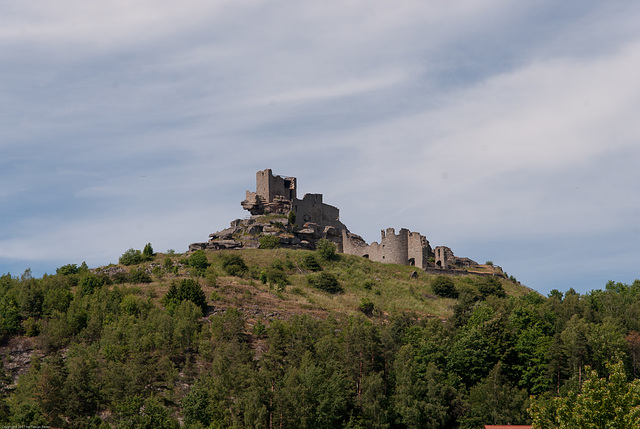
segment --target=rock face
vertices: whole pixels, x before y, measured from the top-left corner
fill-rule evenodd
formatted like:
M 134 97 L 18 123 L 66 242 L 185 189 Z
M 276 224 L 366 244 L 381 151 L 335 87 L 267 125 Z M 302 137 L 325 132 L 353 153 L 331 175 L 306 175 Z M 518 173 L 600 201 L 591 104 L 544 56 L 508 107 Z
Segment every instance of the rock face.
M 341 249 L 341 231 L 331 226 L 322 227 L 314 222 L 307 222 L 301 227 L 296 224 L 290 224 L 287 216 L 269 215 L 254 215 L 247 219 L 238 219 L 231 222 L 229 228 L 209 235 L 209 241 L 204 243 L 192 243 L 189 247 L 189 251 L 209 249 L 214 250 L 251 248 L 259 247 L 259 237 L 266 235 L 272 235 L 277 237 L 281 248 L 314 250 L 317 242 L 323 238 L 333 242 Z
M 210 234 L 208 242 L 190 244 L 189 251 L 209 249 L 214 250 L 253 248 L 259 247 L 259 238 L 268 234 L 277 237 L 281 248 L 285 248 L 314 250 L 319 239 L 326 239 L 335 243 L 339 252 L 365 257 L 378 262 L 410 265 L 423 269 L 439 269 L 446 270 L 476 267 L 477 263 L 468 258 L 460 258 L 455 256 L 450 248 L 441 245 L 433 250 L 425 236 L 402 228 L 397 235 L 392 227 L 381 231 L 381 243 L 375 242 L 369 245 L 359 236 L 351 233 L 339 219 L 339 208 L 323 203 L 323 194 L 305 194 L 302 199 L 297 198 L 297 178 L 273 175 L 271 169 L 256 172 L 256 192 L 246 191 L 246 198 L 241 203 L 242 207 L 251 213 L 250 218 L 231 221 L 229 228 Z

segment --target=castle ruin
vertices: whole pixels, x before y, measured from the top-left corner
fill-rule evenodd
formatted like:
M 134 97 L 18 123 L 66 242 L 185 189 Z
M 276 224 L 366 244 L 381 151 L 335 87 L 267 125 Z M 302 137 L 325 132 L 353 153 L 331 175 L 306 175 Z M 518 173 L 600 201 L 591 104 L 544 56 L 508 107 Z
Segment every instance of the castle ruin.
M 323 194 L 305 194 L 302 200 L 297 198 L 297 179 L 293 177 L 273 176 L 271 168 L 256 172 L 256 192 L 246 191 L 246 199 L 240 203 L 243 208 L 255 216 L 269 214 L 287 215 L 291 210 L 295 213 L 298 220 L 305 223 L 309 222 L 317 225 L 324 229 L 330 227 L 336 228 L 341 231 L 346 230 L 346 226 L 339 220 L 339 208 L 323 203 Z
M 410 232 L 408 229 L 402 228 L 396 236 L 394 228 L 388 228 L 381 231 L 381 239 L 380 243 L 374 242 L 369 245 L 359 240 L 355 239 L 346 231 L 342 231 L 343 249 L 343 253 L 365 257 L 373 261 L 387 263 L 391 263 L 415 266 L 422 269 L 427 269 L 429 262 L 429 258 L 433 258 L 434 254 L 426 237 L 416 232 Z
M 417 232 L 413 232 L 403 228 L 396 234 L 394 227 L 382 230 L 380 243 L 375 242 L 368 244 L 359 236 L 350 232 L 339 218 L 339 208 L 323 203 L 323 194 L 305 194 L 301 200 L 297 196 L 297 179 L 293 177 L 283 177 L 273 174 L 271 168 L 256 172 L 256 192 L 246 191 L 246 197 L 240 205 L 252 215 L 247 219 L 238 219 L 232 222 L 230 228 L 211 234 L 208 243 L 194 243 L 189 246 L 190 251 L 201 249 L 230 249 L 259 247 L 259 236 L 272 235 L 278 237 L 281 247 L 313 250 L 317 241 L 324 238 L 335 243 L 339 252 L 364 257 L 377 262 L 414 266 L 423 270 L 454 270 L 465 267 L 473 267 L 479 265 L 470 259 L 455 257 L 450 247 L 440 246 L 432 249 L 426 237 Z M 295 214 L 295 222 L 291 222 L 290 213 Z

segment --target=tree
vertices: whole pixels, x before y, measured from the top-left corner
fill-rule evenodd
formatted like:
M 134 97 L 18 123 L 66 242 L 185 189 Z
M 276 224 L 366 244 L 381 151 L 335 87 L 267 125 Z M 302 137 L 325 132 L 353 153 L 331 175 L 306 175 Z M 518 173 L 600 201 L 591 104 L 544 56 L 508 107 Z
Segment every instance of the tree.
M 147 243 L 144 248 L 142 253 L 143 259 L 148 260 L 152 260 L 155 255 L 154 251 L 151 245 L 151 243 Z
M 60 267 L 56 269 L 56 274 L 63 275 L 68 275 L 77 274 L 79 270 L 76 264 L 68 264 Z
M 409 429 L 451 427 L 450 403 L 456 395 L 456 390 L 444 383 L 444 375 L 433 363 L 429 363 L 424 371 L 420 370 L 413 356 L 414 351 L 410 345 L 401 347 L 394 365 L 396 380 L 396 386 L 393 398 L 394 409 L 402 423 Z
M 92 294 L 96 290 L 102 287 L 105 283 L 105 279 L 92 274 L 89 274 L 83 278 L 80 282 L 80 286 L 82 290 L 85 294 Z
M 624 363 L 620 362 L 613 365 L 608 365 L 609 378 L 599 378 L 597 372 L 587 367 L 585 371 L 585 381 L 580 392 L 571 392 L 565 397 L 557 398 L 552 401 L 552 412 L 549 414 L 549 407 L 542 401 L 533 399 L 529 412 L 533 420 L 533 427 L 537 429 L 548 429 L 552 428 L 565 429 L 583 428 L 590 429 L 631 429 L 640 427 L 640 379 L 628 383 L 624 368 Z
M 502 364 L 498 363 L 491 371 L 487 377 L 470 389 L 468 400 L 468 407 L 464 416 L 460 419 L 461 427 L 482 427 L 482 424 L 528 424 L 529 420 L 526 410 L 530 401 L 525 389 L 519 389 L 508 382 L 502 372 Z
M 163 303 L 167 306 L 179 305 L 183 300 L 189 300 L 201 308 L 203 313 L 206 311 L 207 303 L 205 294 L 200 285 L 194 279 L 182 279 L 179 284 L 173 281 L 167 293 L 162 299 Z
M 130 248 L 119 258 L 119 263 L 125 265 L 134 265 L 143 262 L 143 257 L 142 253 L 138 250 Z

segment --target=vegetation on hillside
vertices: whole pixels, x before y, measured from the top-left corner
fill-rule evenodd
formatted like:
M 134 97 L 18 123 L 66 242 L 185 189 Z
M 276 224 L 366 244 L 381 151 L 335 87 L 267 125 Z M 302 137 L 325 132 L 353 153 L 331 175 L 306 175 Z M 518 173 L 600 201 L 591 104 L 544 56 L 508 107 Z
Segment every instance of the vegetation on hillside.
M 263 428 L 482 428 L 484 424 L 532 424 L 536 427 L 605 427 L 613 420 L 619 428 L 639 427 L 640 410 L 640 280 L 630 285 L 611 282 L 603 289 L 584 294 L 554 291 L 546 298 L 509 280 L 483 276 L 435 276 L 420 272 L 412 277 L 413 267 L 375 263 L 363 258 L 338 254 L 325 242 L 316 252 L 281 249 L 158 254 L 148 245 L 143 252 L 128 249 L 119 264 L 94 270 L 73 264 L 60 267 L 55 274 L 34 278 L 28 270 L 18 278 L 5 273 L 0 279 L 0 422 L 15 425 L 110 428 Z

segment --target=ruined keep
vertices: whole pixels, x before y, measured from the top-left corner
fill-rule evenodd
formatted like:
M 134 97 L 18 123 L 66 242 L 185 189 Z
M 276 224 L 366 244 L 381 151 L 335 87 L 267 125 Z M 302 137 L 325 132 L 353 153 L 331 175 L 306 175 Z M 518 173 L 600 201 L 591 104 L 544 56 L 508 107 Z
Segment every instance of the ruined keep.
M 339 208 L 323 203 L 323 194 L 305 194 L 302 200 L 297 198 L 297 179 L 293 177 L 273 176 L 271 168 L 256 172 L 256 192 L 246 191 L 246 198 L 241 203 L 242 207 L 253 215 L 277 214 L 286 215 L 292 210 L 295 214 L 297 219 L 303 223 L 313 223 L 323 228 L 332 227 L 342 230 L 346 230 L 346 226 L 339 220 Z
M 234 220 L 228 229 L 210 234 L 208 243 L 192 243 L 188 250 L 209 249 L 218 250 L 225 249 L 258 248 L 260 236 L 271 235 L 278 237 L 280 246 L 286 248 L 314 250 L 318 240 L 327 239 L 335 243 L 339 252 L 364 257 L 377 262 L 410 265 L 425 270 L 454 270 L 465 267 L 469 268 L 479 265 L 470 259 L 456 257 L 450 248 L 443 246 L 432 249 L 427 239 L 419 233 L 403 228 L 396 234 L 394 227 L 382 230 L 380 243 L 375 242 L 368 244 L 359 236 L 350 232 L 339 218 L 339 208 L 323 203 L 323 194 L 305 194 L 301 200 L 297 196 L 297 179 L 293 177 L 284 177 L 273 174 L 271 168 L 256 172 L 256 192 L 246 191 L 246 197 L 241 203 L 242 207 L 250 213 L 249 218 Z

